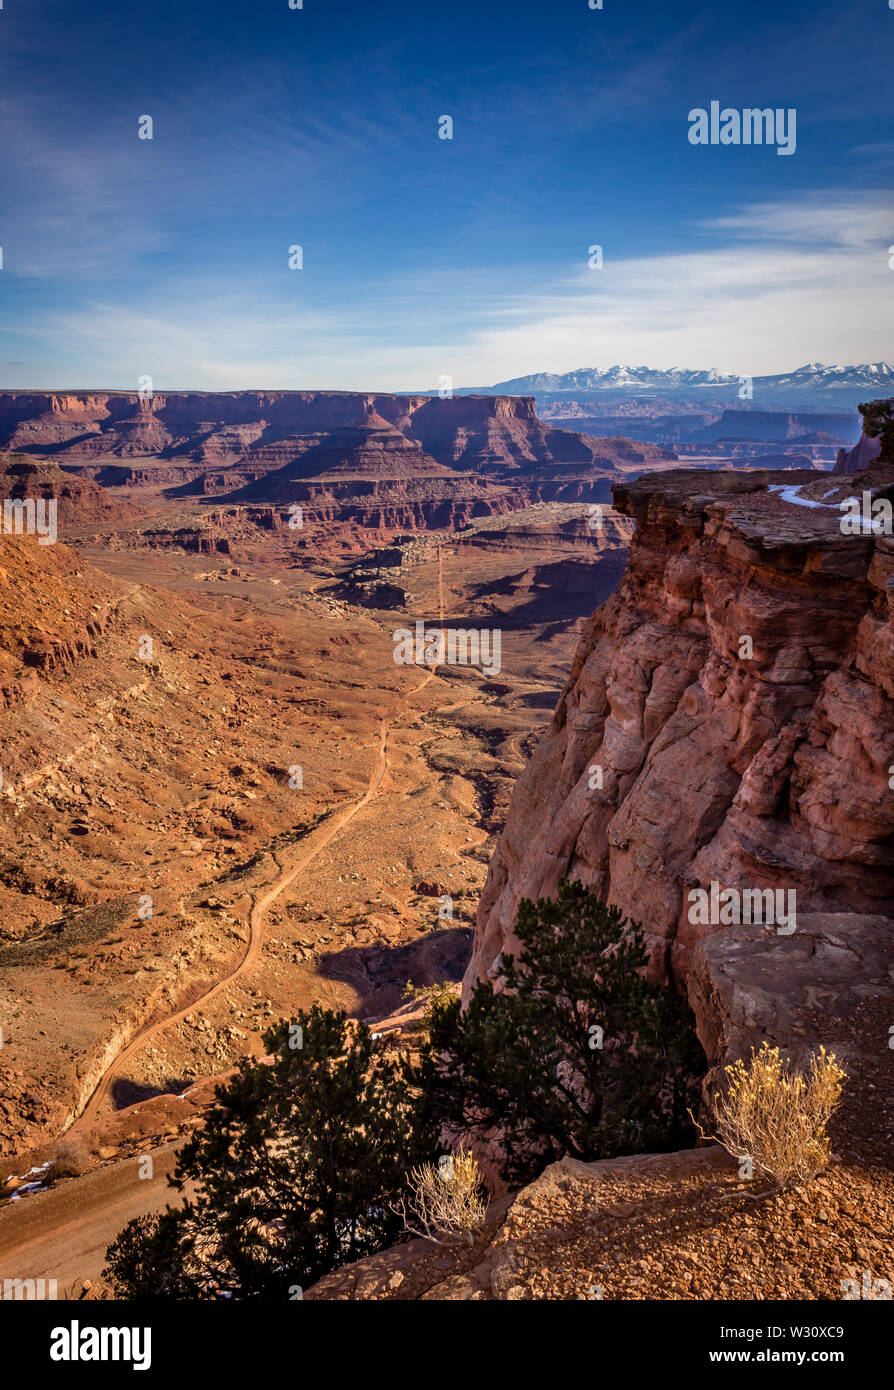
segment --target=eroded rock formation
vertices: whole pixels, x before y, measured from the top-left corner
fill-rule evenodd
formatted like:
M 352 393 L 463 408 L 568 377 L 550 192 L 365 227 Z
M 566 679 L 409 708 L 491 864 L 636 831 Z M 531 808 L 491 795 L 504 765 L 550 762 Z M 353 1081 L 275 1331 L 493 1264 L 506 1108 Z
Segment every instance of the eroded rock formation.
M 846 480 L 791 473 L 781 485 L 770 472 L 710 473 L 676 470 L 615 487 L 615 506 L 638 524 L 619 592 L 593 613 L 550 727 L 516 787 L 512 806 L 479 907 L 474 952 L 464 990 L 480 975 L 498 973 L 498 953 L 516 946 L 513 929 L 519 899 L 552 894 L 560 877 L 579 879 L 643 924 L 656 975 L 690 988 L 703 1039 L 715 1055 L 743 1042 L 705 1004 L 709 991 L 693 985 L 693 958 L 702 939 L 731 929 L 723 922 L 692 925 L 688 890 L 701 887 L 794 891 L 798 913 L 859 914 L 876 922 L 894 916 L 894 739 L 894 539 L 886 534 L 842 535 L 840 501 L 862 488 L 894 496 L 894 465 L 880 460 L 866 473 Z M 750 925 L 753 935 L 777 929 Z
M 239 494 L 241 500 L 281 502 L 307 501 L 321 484 L 339 503 L 356 502 L 363 492 L 355 486 L 413 481 L 446 507 L 458 492 L 486 492 L 486 485 L 513 483 L 524 500 L 609 500 L 605 479 L 617 478 L 622 468 L 673 460 L 673 455 L 653 444 L 633 444 L 627 439 L 600 440 L 538 420 L 532 397 L 497 396 L 441 398 L 337 392 L 243 392 L 225 393 L 160 392 L 145 398 L 136 393 L 0 393 L 0 446 L 62 458 L 102 484 L 124 486 L 167 484 L 193 495 Z M 481 495 L 482 509 L 472 514 L 488 514 L 488 497 Z M 599 498 L 589 492 L 598 483 L 604 484 Z

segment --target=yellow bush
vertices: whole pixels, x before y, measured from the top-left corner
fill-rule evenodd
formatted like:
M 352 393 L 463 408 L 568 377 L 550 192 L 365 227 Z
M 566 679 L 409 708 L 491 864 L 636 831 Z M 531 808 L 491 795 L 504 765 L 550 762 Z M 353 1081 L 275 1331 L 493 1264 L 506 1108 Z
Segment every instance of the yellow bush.
M 747 1065 L 741 1060 L 725 1068 L 728 1079 L 728 1089 L 713 1102 L 713 1117 L 716 1130 L 715 1138 L 736 1158 L 750 1157 L 754 1170 L 772 1179 L 778 1189 L 813 1177 L 827 1165 L 829 1157 L 828 1121 L 840 1102 L 846 1074 L 833 1054 L 827 1054 L 824 1047 L 812 1056 L 806 1074 L 794 1070 L 788 1059 L 781 1058 L 779 1049 L 764 1043 Z
M 425 999 L 431 1005 L 442 1005 L 448 1003 L 454 996 L 454 987 L 450 981 L 438 982 L 423 986 L 417 986 L 409 979 L 402 989 L 401 996 L 404 1000 L 419 999 Z
M 404 1217 L 407 1232 L 445 1244 L 473 1243 L 474 1231 L 482 1225 L 486 1214 L 487 1202 L 477 1161 L 471 1153 L 460 1150 L 453 1154 L 443 1156 L 439 1165 L 425 1164 L 413 1169 L 408 1175 L 410 1219 L 402 1203 L 401 1213 Z

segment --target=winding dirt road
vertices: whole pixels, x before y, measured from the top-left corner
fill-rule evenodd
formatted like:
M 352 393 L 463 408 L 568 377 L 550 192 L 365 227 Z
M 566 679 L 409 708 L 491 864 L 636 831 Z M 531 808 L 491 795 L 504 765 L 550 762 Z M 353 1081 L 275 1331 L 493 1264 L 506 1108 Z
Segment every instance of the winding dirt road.
M 408 704 L 435 678 L 438 668 L 434 665 L 420 683 L 401 700 L 398 713 L 380 723 L 378 754 L 366 791 L 358 800 L 334 815 L 310 836 L 311 843 L 294 863 L 288 866 L 265 892 L 255 900 L 250 914 L 248 939 L 243 954 L 235 966 L 193 1001 L 167 1017 L 141 1027 L 116 1056 L 85 1103 L 81 1113 L 69 1128 L 68 1133 L 73 1134 L 103 1113 L 111 1087 L 128 1061 L 151 1040 L 205 1006 L 244 975 L 257 961 L 263 948 L 266 917 L 271 906 L 295 881 L 356 815 L 373 800 L 378 793 L 388 768 L 388 741 L 390 730 Z M 441 545 L 437 546 L 438 569 L 439 620 L 443 630 L 444 600 Z
M 179 1142 L 152 1149 L 153 1177 L 148 1181 L 140 1172 L 145 1155 L 134 1156 L 93 1170 L 82 1176 L 14 1203 L 5 1203 L 0 1211 L 0 1278 L 56 1278 L 59 1298 L 77 1280 L 100 1278 L 103 1270 L 107 1247 L 132 1218 L 161 1210 L 173 1200 L 166 1179 L 175 1170 Z

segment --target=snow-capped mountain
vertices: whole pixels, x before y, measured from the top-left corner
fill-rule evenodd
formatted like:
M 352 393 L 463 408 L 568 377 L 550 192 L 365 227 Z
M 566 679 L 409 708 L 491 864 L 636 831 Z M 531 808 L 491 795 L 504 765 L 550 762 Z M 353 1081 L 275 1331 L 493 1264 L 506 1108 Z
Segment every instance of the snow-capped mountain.
M 584 368 L 561 374 L 551 373 L 539 373 L 499 383 L 490 390 L 508 394 L 537 392 L 582 393 L 620 391 L 626 394 L 637 390 L 665 391 L 721 385 L 739 385 L 739 375 L 719 372 L 715 369 L 696 370 L 677 367 L 665 370 L 639 366 L 616 365 L 607 369 Z
M 812 392 L 826 393 L 834 398 L 855 392 L 862 399 L 894 395 L 894 368 L 885 361 L 850 366 L 809 363 L 791 373 L 755 378 L 755 396 L 760 382 L 761 389 L 795 396 L 799 399 Z
M 710 369 L 657 369 L 617 365 L 606 369 L 584 368 L 564 373 L 541 372 L 505 381 L 486 388 L 464 389 L 461 394 L 506 394 L 582 400 L 657 396 L 684 401 L 721 402 L 734 401 L 743 408 L 836 406 L 843 410 L 853 410 L 861 400 L 894 395 L 894 368 L 885 361 L 846 366 L 811 362 L 791 372 L 750 378 L 750 395 L 739 395 L 744 379 L 740 374 Z

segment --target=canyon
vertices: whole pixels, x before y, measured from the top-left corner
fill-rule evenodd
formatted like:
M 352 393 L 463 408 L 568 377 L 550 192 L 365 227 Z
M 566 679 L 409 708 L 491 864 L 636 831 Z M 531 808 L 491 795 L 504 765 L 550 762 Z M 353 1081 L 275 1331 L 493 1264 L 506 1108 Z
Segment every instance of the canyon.
M 851 495 L 894 496 L 894 463 L 867 436 L 829 472 L 791 467 L 687 469 L 663 446 L 560 429 L 540 420 L 531 398 L 441 398 L 336 392 L 0 393 L 0 470 L 5 496 L 58 498 L 59 543 L 41 547 L 33 535 L 0 535 L 0 1027 L 0 1163 L 0 1251 L 6 1263 L 26 1248 L 42 1272 L 96 1280 L 105 1244 L 127 1216 L 162 1206 L 173 1146 L 200 1123 L 218 1078 L 261 1050 L 264 1027 L 313 1001 L 344 1008 L 398 1040 L 419 1012 L 401 1004 L 404 986 L 498 978 L 520 898 L 552 894 L 560 878 L 577 878 L 644 926 L 653 977 L 690 999 L 712 1077 L 764 1038 L 801 1059 L 822 1042 L 844 1056 L 852 1081 L 834 1142 L 868 1202 L 889 1208 L 866 1164 L 891 1164 L 894 1107 L 886 1047 L 892 1001 L 894 618 L 894 543 L 888 535 L 842 536 L 839 504 Z M 579 1297 L 552 1272 L 545 1292 L 527 1294 L 513 1254 L 498 1279 L 484 1249 L 445 1272 L 412 1243 L 321 1285 L 315 1297 Z M 575 1223 L 592 1181 L 609 1204 L 652 1199 L 671 1171 L 695 1203 L 714 1160 L 682 1157 L 673 1165 L 548 1172 L 535 1190 L 494 1209 L 489 1241 L 541 1249 L 525 1209 Z M 501 670 L 396 663 L 394 634 L 417 624 L 500 630 Z M 690 921 L 688 893 L 709 887 L 794 890 L 798 927 L 790 936 L 746 924 Z M 80 1151 L 78 1176 L 28 1195 L 65 1136 Z M 73 1232 L 84 1195 L 82 1235 L 57 1242 L 33 1224 L 40 1205 Z M 124 1175 L 145 1150 L 159 1155 L 157 1181 L 128 1190 Z
M 863 488 L 874 497 L 894 496 L 894 460 L 879 455 L 858 475 L 792 474 L 781 487 L 770 473 L 665 472 L 614 487 L 615 507 L 638 524 L 621 586 L 588 623 L 552 721 L 520 779 L 478 909 L 474 951 L 463 990 L 483 976 L 499 979 L 501 955 L 518 948 L 512 929 L 519 899 L 552 895 L 560 878 L 576 878 L 643 926 L 655 976 L 688 994 L 709 1061 L 715 1070 L 766 1039 L 802 1057 L 821 1042 L 847 1057 L 862 1094 L 863 1119 L 849 1121 L 865 1152 L 893 1152 L 894 1100 L 889 1076 L 866 1108 L 882 1067 L 894 976 L 894 748 L 894 541 L 889 534 L 844 536 L 839 504 Z M 694 890 L 787 890 L 798 903 L 795 931 L 726 916 L 707 924 L 691 908 Z
M 603 503 L 539 501 L 526 484 L 459 524 L 465 475 L 451 470 L 356 399 L 333 394 L 338 409 L 363 410 L 364 425 L 338 425 L 331 400 L 323 402 L 331 431 L 310 450 L 325 459 L 326 486 L 395 487 L 394 513 L 301 503 L 301 527 L 292 529 L 294 496 L 317 472 L 294 458 L 228 495 L 182 490 L 182 478 L 121 477 L 64 456 L 32 454 L 5 453 L 2 476 L 9 497 L 57 497 L 60 541 L 45 548 L 30 534 L 0 536 L 0 767 L 0 814 L 6 829 L 0 877 L 0 1011 L 4 1018 L 0 1146 L 5 1167 L 16 1171 L 77 1121 L 100 1083 L 111 1115 L 148 1095 L 164 1093 L 258 1048 L 266 1018 L 319 998 L 365 1013 L 387 1011 L 412 973 L 424 983 L 461 970 L 468 947 L 470 904 L 482 884 L 486 854 L 533 731 L 547 717 L 584 615 L 618 580 L 634 525 Z M 503 637 L 500 675 L 447 667 L 421 689 L 417 670 L 395 664 L 393 631 L 440 615 L 459 627 L 499 624 Z M 312 871 L 269 912 L 264 949 L 218 995 L 204 997 L 240 954 L 255 899 L 305 841 L 315 848 Z M 383 724 L 398 711 L 398 725 L 389 736 L 386 775 L 351 825 L 352 869 L 341 863 L 343 832 L 329 846 L 327 826 L 364 795 Z M 520 420 L 523 439 L 543 434 L 526 402 L 477 410 L 488 429 Z M 183 1014 L 130 1056 L 123 1076 L 110 1077 L 109 1064 L 147 1026 Z M 450 505 L 409 515 L 412 489 L 443 482 Z M 432 921 L 432 884 L 447 885 L 456 906 L 449 928 Z M 74 414 L 99 416 L 96 399 L 56 402 L 69 430 Z M 115 421 L 135 403 L 103 400 Z M 591 481 L 572 478 L 569 491 L 592 495 Z M 200 407 L 226 417 L 229 398 Z M 615 447 L 592 441 L 587 460 Z M 289 784 L 296 764 L 302 771 L 300 794 Z M 613 452 L 639 454 L 622 440 Z
M 104 528 L 104 546 L 189 549 L 238 557 L 240 543 L 263 530 L 287 527 L 296 553 L 355 553 L 402 533 L 461 529 L 480 518 L 505 515 L 547 502 L 610 504 L 610 485 L 636 470 L 671 466 L 677 455 L 659 445 L 624 438 L 597 438 L 539 420 L 532 398 L 406 396 L 341 392 L 242 392 L 226 393 L 0 393 L 0 445 L 11 459 L 45 460 L 71 479 L 66 490 L 81 488 L 80 537 L 99 533 L 90 524 L 103 505 L 118 506 L 122 524 L 114 537 Z M 142 516 L 134 520 L 134 500 L 139 499 Z
M 442 524 L 433 509 L 453 507 L 472 516 L 511 509 L 528 500 L 609 500 L 607 483 L 627 468 L 672 460 L 673 454 L 655 445 L 634 445 L 628 439 L 600 440 L 538 420 L 533 398 L 408 396 L 338 392 L 244 392 L 224 393 L 0 393 L 0 448 L 58 460 L 68 469 L 107 486 L 181 488 L 181 495 L 221 496 L 241 500 L 313 503 L 315 510 L 406 506 L 407 525 L 417 510 L 431 524 Z
M 328 1275 L 308 1295 L 319 1300 L 762 1299 L 838 1298 L 858 1272 L 854 1259 L 888 1268 L 894 1146 L 894 1091 L 889 1058 L 894 979 L 894 546 L 890 533 L 845 537 L 840 526 L 841 503 L 861 489 L 874 498 L 894 497 L 894 458 L 865 435 L 835 479 L 804 471 L 777 485 L 773 473 L 663 472 L 614 487 L 615 508 L 637 522 L 622 583 L 588 621 L 553 718 L 518 780 L 480 901 L 464 998 L 482 978 L 501 986 L 503 956 L 519 949 L 513 928 L 520 899 L 552 895 L 563 878 L 578 880 L 645 927 L 653 977 L 688 996 L 710 1067 L 706 1092 L 725 1066 L 766 1042 L 802 1064 L 822 1046 L 843 1060 L 848 1076 L 844 1104 L 832 1123 L 834 1162 L 816 1183 L 749 1203 L 737 1164 L 718 1148 L 582 1163 L 566 1158 L 549 1166 L 533 1183 L 492 1203 L 484 1229 L 462 1254 L 413 1241 Z M 792 925 L 727 917 L 695 923 L 686 907 L 694 891 L 781 887 L 799 904 Z

